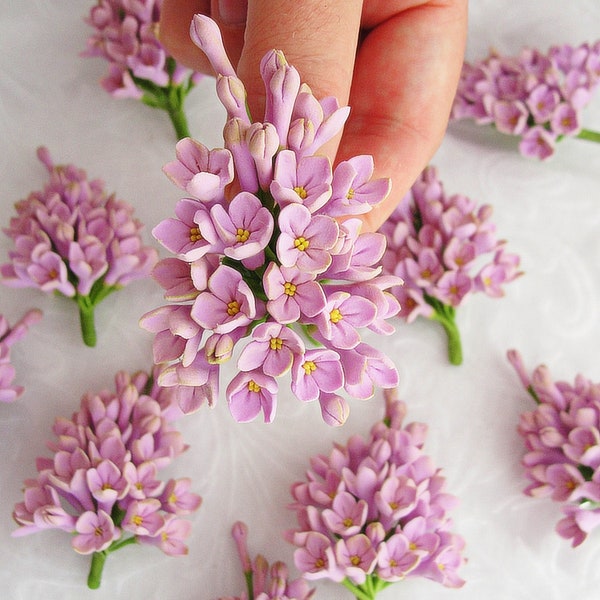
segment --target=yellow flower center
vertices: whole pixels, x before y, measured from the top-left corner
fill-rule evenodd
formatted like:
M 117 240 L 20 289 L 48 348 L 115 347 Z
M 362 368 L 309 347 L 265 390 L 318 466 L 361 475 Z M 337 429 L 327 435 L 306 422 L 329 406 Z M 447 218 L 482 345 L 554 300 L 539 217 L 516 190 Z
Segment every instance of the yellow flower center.
M 335 324 L 342 320 L 343 316 L 339 309 L 335 307 L 330 313 L 330 321 Z
M 342 522 L 345 527 L 349 527 L 353 525 L 353 521 L 350 517 L 346 517 Z
M 101 487 L 101 488 L 103 491 L 113 489 L 109 482 L 105 482 Z
M 409 545 L 409 549 L 412 551 L 416 550 L 419 547 L 413 542 L 412 541 Z
M 283 345 L 283 340 L 278 337 L 274 337 L 270 339 L 270 349 L 273 350 L 279 350 L 281 349 Z
M 319 557 L 315 561 L 315 568 L 316 568 L 320 569 L 324 567 L 325 563 L 323 559 Z
M 432 274 L 430 270 L 426 268 L 421 272 L 421 278 L 425 279 L 429 279 L 430 278 Z
M 306 375 L 310 375 L 315 371 L 317 367 L 314 361 L 305 361 L 302 366 L 304 370 Z
M 394 567 L 397 566 L 397 563 L 395 559 L 391 558 L 389 561 L 389 565 L 390 567 Z
M 348 200 L 352 200 L 353 199 L 355 194 L 355 190 L 352 188 L 351 187 L 348 191 L 346 196 Z
M 257 393 L 260 392 L 261 388 L 254 380 L 250 380 L 248 383 L 248 389 L 249 391 Z
M 197 242 L 202 240 L 202 236 L 198 227 L 194 227 L 190 229 L 189 236 L 190 242 Z
M 305 251 L 309 246 L 309 240 L 307 240 L 303 237 L 299 237 L 294 240 L 294 247 L 300 251 Z
M 227 312 L 229 316 L 233 316 L 240 312 L 240 308 L 239 304 L 237 300 L 232 300 L 234 301 L 229 302 L 227 306 Z
M 98 537 L 100 537 L 103 535 L 103 531 L 102 527 L 98 526 L 94 528 L 94 535 Z
M 177 501 L 177 497 L 175 493 L 173 493 L 175 492 L 171 493 L 168 499 L 168 502 L 171 504 L 175 504 Z
M 246 242 L 249 238 L 250 234 L 249 230 L 240 228 L 238 228 L 236 234 L 236 238 L 237 242 L 242 243 Z
M 293 296 L 296 292 L 296 288 L 297 289 L 296 285 L 290 282 L 285 282 L 284 285 L 284 293 L 289 296 Z
M 306 189 L 302 186 L 297 186 L 293 188 L 296 193 L 302 200 L 306 199 L 307 195 L 308 195 Z
M 350 557 L 350 561 L 353 566 L 357 566 L 360 564 L 361 560 L 359 556 L 357 555 L 353 555 L 355 556 Z
M 143 517 L 139 515 L 134 515 L 131 520 L 133 524 L 137 526 L 141 526 L 143 523 Z

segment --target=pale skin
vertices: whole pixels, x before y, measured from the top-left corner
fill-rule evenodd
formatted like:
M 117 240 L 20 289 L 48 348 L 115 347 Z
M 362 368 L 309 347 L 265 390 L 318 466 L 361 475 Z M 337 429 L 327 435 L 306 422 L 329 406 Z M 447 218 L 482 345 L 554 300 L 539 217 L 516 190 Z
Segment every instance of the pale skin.
M 359 154 L 370 154 L 375 158 L 375 177 L 392 177 L 392 191 L 383 203 L 363 217 L 363 230 L 376 230 L 386 219 L 430 160 L 443 139 L 463 60 L 467 26 L 467 0 L 163 0 L 160 33 L 161 42 L 177 60 L 201 72 L 212 73 L 206 57 L 190 40 L 189 29 L 193 14 L 207 14 L 219 24 L 229 57 L 247 89 L 253 118 L 259 120 L 263 110 L 264 86 L 259 71 L 260 60 L 269 49 L 281 49 L 317 97 L 335 96 L 341 105 L 350 104 L 351 112 L 342 135 L 321 150 L 335 163 Z

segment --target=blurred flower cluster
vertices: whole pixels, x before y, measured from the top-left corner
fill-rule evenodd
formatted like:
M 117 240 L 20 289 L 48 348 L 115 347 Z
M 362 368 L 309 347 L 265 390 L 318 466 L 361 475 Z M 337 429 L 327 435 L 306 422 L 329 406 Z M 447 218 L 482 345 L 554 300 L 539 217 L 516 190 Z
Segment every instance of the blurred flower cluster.
M 375 387 L 394 387 L 398 379 L 393 361 L 362 339 L 360 329 L 388 335 L 394 331 L 387 319 L 396 315 L 400 306 L 388 288 L 402 283 L 397 277 L 380 275 L 386 237 L 379 233 L 360 233 L 359 215 L 368 212 L 388 194 L 389 180 L 372 179 L 373 163 L 371 156 L 355 156 L 332 169 L 329 159 L 314 153 L 338 132 L 347 118 L 349 108 L 339 108 L 336 99 L 317 100 L 279 51 L 271 51 L 262 59 L 261 72 L 266 88 L 265 122 L 253 122 L 247 112 L 246 92 L 226 56 L 217 25 L 206 17 L 195 15 L 191 38 L 204 50 L 218 75 L 217 92 L 229 115 L 224 129 L 225 149 L 210 150 L 193 139 L 182 139 L 176 146 L 177 160 L 165 165 L 165 173 L 188 195 L 175 206 L 176 217 L 162 221 L 152 233 L 175 256 L 161 261 L 153 273 L 171 302 L 143 316 L 141 325 L 154 334 L 154 362 L 170 364 L 161 375 L 161 385 L 178 387 L 182 406 L 187 413 L 218 397 L 220 365 L 231 358 L 239 341 L 246 342 L 237 359 L 237 373 L 228 384 L 226 394 L 233 417 L 240 422 L 252 420 L 262 411 L 268 423 L 275 415 L 280 376 L 290 373 L 292 393 L 302 401 L 319 401 L 325 422 L 335 425 L 345 422 L 349 408 L 341 392 L 362 400 L 373 396 Z M 232 199 L 225 197 L 235 177 L 239 189 Z
M 402 277 L 404 285 L 391 288 L 401 306 L 400 316 L 410 323 L 420 315 L 440 322 L 448 335 L 448 358 L 452 364 L 460 364 L 462 360 L 462 346 L 455 320 L 455 309 L 473 292 L 483 292 L 492 298 L 504 295 L 503 286 L 518 277 L 519 256 L 505 252 L 505 242 L 497 239 L 495 226 L 491 221 L 492 207 L 488 205 L 477 206 L 475 202 L 463 195 L 447 195 L 434 167 L 428 167 L 422 173 L 406 196 L 380 230 L 387 237 L 387 248 L 382 260 L 384 272 Z
M 115 97 L 139 99 L 149 106 L 165 110 L 169 116 L 179 140 L 189 134 L 187 121 L 184 111 L 184 102 L 187 95 L 201 76 L 181 66 L 169 55 L 157 37 L 162 0 L 98 0 L 97 4 L 92 7 L 85 21 L 97 31 L 88 39 L 87 49 L 82 55 L 93 57 L 99 56 L 110 62 L 109 73 L 102 81 L 102 87 Z
M 519 148 L 522 155 L 542 159 L 546 159 L 554 153 L 556 142 L 568 135 L 600 142 L 600 133 L 582 128 L 582 110 L 589 102 L 600 81 L 600 41 L 592 45 L 585 43 L 575 47 L 568 44 L 552 46 L 545 55 L 537 49 L 524 48 L 518 56 L 503 56 L 493 52 L 485 59 L 472 64 L 464 64 L 452 112 L 452 119 L 470 118 L 481 124 L 493 124 L 498 131 L 520 137 Z
M 157 250 L 143 245 L 140 235 L 141 223 L 133 217 L 133 208 L 125 202 L 107 195 L 101 180 L 88 180 L 86 172 L 72 165 L 54 165 L 47 150 L 43 147 L 38 149 L 38 156 L 48 170 L 50 177 L 43 190 L 31 193 L 27 198 L 16 203 L 17 216 L 11 218 L 9 226 L 3 230 L 14 242 L 14 250 L 9 251 L 9 262 L 0 266 L 0 281 L 6 285 L 19 288 L 33 287 L 47 293 L 57 293 L 75 300 L 78 304 L 83 338 L 87 345 L 94 346 L 96 342 L 94 319 L 94 309 L 106 296 L 133 281 L 148 276 L 157 260 Z
M 0 402 L 11 402 L 18 398 L 24 391 L 23 386 L 17 386 L 11 385 L 15 376 L 15 370 L 10 360 L 10 349 L 13 344 L 23 338 L 26 334 L 30 326 L 38 322 L 42 317 L 42 313 L 38 310 L 32 309 L 25 314 L 12 328 L 3 314 L 0 314 Z
M 188 553 L 184 542 L 191 530 L 191 522 L 181 517 L 195 511 L 201 503 L 201 498 L 190 491 L 190 480 L 186 478 L 163 481 L 158 478 L 158 471 L 170 465 L 173 459 L 187 449 L 180 434 L 171 423 L 182 414 L 171 391 L 159 388 L 148 374 L 119 372 L 115 378 L 115 392 L 107 390 L 83 395 L 80 408 L 71 418 L 56 418 L 53 428 L 56 439 L 47 445 L 54 453 L 53 458 L 39 457 L 36 462 L 38 477 L 25 480 L 24 501 L 16 504 L 12 517 L 20 526 L 12 535 L 21 536 L 49 529 L 59 529 L 72 534 L 71 545 L 76 552 L 93 556 L 87 585 L 92 588 L 99 587 L 105 560 L 110 553 L 134 542 L 153 545 L 169 555 L 178 556 Z
M 522 383 L 537 404 L 536 408 L 521 415 L 518 430 L 523 437 L 527 451 L 522 462 L 530 483 L 525 490 L 526 494 L 533 497 L 550 497 L 561 504 L 565 517 L 558 522 L 556 529 L 559 535 L 570 540 L 574 547 L 582 543 L 590 532 L 600 524 L 600 384 L 592 382 L 580 374 L 576 376 L 574 384 L 553 380 L 546 365 L 538 366 L 530 376 L 526 371 L 522 358 L 517 351 L 511 349 L 508 353 L 508 358 L 518 373 Z
M 301 579 L 290 581 L 288 569 L 284 562 L 278 561 L 270 566 L 266 559 L 259 553 L 253 561 L 250 557 L 247 545 L 248 527 L 242 522 L 236 522 L 232 529 L 232 535 L 235 541 L 238 553 L 244 573 L 247 586 L 247 591 L 236 597 L 222 597 L 218 600 L 309 600 L 313 597 L 315 590 L 311 589 L 305 580 Z
M 297 482 L 291 487 L 295 502 L 290 506 L 297 514 L 299 529 L 287 533 L 289 540 L 298 547 L 294 555 L 295 564 L 306 579 L 327 578 L 343 584 L 360 600 L 372 600 L 382 589 L 404 578 L 422 576 L 450 587 L 459 587 L 464 583 L 456 571 L 463 563 L 464 539 L 450 531 L 452 523 L 446 512 L 456 505 L 456 499 L 444 491 L 445 480 L 422 450 L 427 430 L 425 424 L 413 423 L 402 427 L 406 406 L 395 397 L 395 390 L 385 390 L 386 408 L 384 420 L 374 425 L 367 440 L 357 435 L 351 437 L 345 446 L 336 444 L 329 456 L 319 455 L 311 459 L 311 467 L 304 482 Z

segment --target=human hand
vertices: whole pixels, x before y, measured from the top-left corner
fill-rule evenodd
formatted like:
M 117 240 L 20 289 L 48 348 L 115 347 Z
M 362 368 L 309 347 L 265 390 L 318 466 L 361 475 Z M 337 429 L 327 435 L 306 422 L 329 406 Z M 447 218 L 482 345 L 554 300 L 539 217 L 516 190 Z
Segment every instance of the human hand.
M 371 154 L 375 162 L 374 177 L 391 177 L 394 186 L 385 201 L 363 217 L 363 230 L 377 230 L 395 208 L 436 151 L 444 135 L 463 60 L 467 20 L 467 0 L 302 0 L 163 0 L 160 33 L 161 42 L 177 60 L 201 72 L 212 73 L 208 60 L 190 39 L 189 32 L 193 14 L 207 14 L 219 24 L 229 57 L 247 90 L 252 114 L 261 114 L 264 107 L 264 84 L 260 76 L 259 63 L 266 52 L 274 48 L 282 51 L 317 97 L 335 96 L 341 105 L 350 104 L 351 112 L 341 137 L 331 141 L 321 151 L 335 163 L 360 154 Z

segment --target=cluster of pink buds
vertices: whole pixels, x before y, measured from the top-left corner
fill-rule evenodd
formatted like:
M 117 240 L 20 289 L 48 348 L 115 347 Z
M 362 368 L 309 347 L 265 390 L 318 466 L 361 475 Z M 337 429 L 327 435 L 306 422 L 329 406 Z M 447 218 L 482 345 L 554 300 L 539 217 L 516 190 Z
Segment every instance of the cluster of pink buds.
M 546 55 L 535 49 L 526 48 L 516 57 L 500 55 L 493 53 L 485 59 L 474 64 L 464 64 L 452 112 L 452 119 L 472 118 L 479 124 L 492 124 L 499 132 L 520 137 L 519 148 L 522 155 L 545 160 L 554 153 L 556 142 L 567 136 L 600 142 L 600 133 L 584 129 L 581 122 L 581 110 L 587 105 L 600 82 L 600 41 L 592 45 L 585 43 L 575 47 L 567 44 L 551 47 Z
M 33 287 L 47 293 L 57 293 L 75 300 L 78 305 L 83 339 L 88 346 L 96 345 L 96 332 L 94 322 L 94 308 L 112 292 L 121 288 L 134 280 L 149 276 L 157 260 L 157 250 L 143 245 L 140 235 L 142 224 L 133 217 L 133 208 L 123 201 L 107 195 L 101 180 L 88 180 L 85 172 L 72 165 L 54 165 L 47 150 L 40 147 L 37 154 L 51 176 L 42 191 L 33 192 L 25 199 L 15 203 L 17 214 L 4 231 L 14 242 L 15 248 L 9 252 L 9 262 L 0 266 L 0 281 L 8 286 L 20 288 Z
M 368 440 L 356 435 L 351 437 L 345 446 L 336 444 L 329 456 L 319 455 L 311 459 L 311 467 L 304 482 L 297 482 L 292 487 L 293 503 L 290 508 L 296 511 L 300 529 L 287 532 L 288 539 L 298 547 L 294 555 L 295 564 L 306 579 L 315 580 L 325 578 L 341 583 L 360 600 L 373 600 L 379 592 L 391 584 L 409 577 L 423 577 L 437 581 L 448 587 L 459 587 L 464 583 L 456 571 L 463 563 L 464 539 L 450 531 L 452 523 L 446 512 L 456 504 L 456 499 L 444 491 L 445 481 L 423 450 L 427 427 L 415 422 L 402 427 L 406 406 L 395 397 L 395 390 L 385 390 L 386 408 L 384 419 L 373 426 Z
M 15 370 L 10 361 L 10 349 L 13 344 L 23 338 L 26 334 L 30 326 L 36 323 L 41 319 L 42 315 L 41 311 L 33 309 L 25 314 L 13 327 L 10 327 L 6 318 L 0 314 L 0 402 L 11 402 L 18 398 L 24 391 L 23 386 L 16 386 L 12 385 L 15 375 Z
M 336 426 L 347 419 L 347 403 L 341 392 L 360 399 L 371 398 L 376 387 L 394 387 L 398 378 L 395 366 L 382 352 L 362 340 L 360 329 L 388 335 L 395 330 L 386 320 L 396 315 L 400 306 L 388 289 L 402 282 L 392 275 L 381 276 L 380 260 L 385 250 L 385 236 L 380 233 L 360 233 L 359 215 L 368 212 L 389 193 L 389 180 L 372 178 L 373 162 L 371 156 L 355 156 L 332 169 L 329 159 L 314 153 L 338 132 L 347 118 L 349 108 L 339 108 L 335 98 L 318 101 L 278 50 L 266 53 L 260 67 L 266 90 L 265 122 L 253 122 L 248 114 L 245 89 L 228 60 L 217 25 L 207 17 L 195 15 L 191 30 L 192 39 L 205 51 L 217 75 L 217 94 L 229 113 L 224 131 L 225 149 L 210 150 L 193 139 L 182 139 L 176 146 L 177 160 L 166 165 L 165 172 L 188 196 L 177 203 L 174 216 L 157 225 L 152 233 L 174 256 L 159 263 L 154 273 L 170 303 L 143 316 L 141 325 L 154 334 L 154 362 L 170 364 L 161 375 L 161 385 L 178 387 L 182 406 L 187 413 L 218 397 L 220 365 L 231 358 L 235 348 L 244 345 L 237 359 L 237 373 L 227 385 L 226 395 L 232 415 L 239 422 L 253 420 L 262 410 L 267 423 L 274 418 L 280 377 L 290 373 L 292 393 L 302 401 L 318 400 L 325 421 Z M 225 195 L 235 176 L 240 190 L 231 200 Z
M 191 72 L 180 65 L 167 52 L 157 37 L 162 0 L 98 0 L 85 21 L 97 31 L 89 38 L 84 56 L 99 56 L 110 62 L 109 74 L 102 80 L 102 86 L 115 97 L 139 99 L 148 106 L 165 110 L 169 116 L 179 140 L 189 135 L 187 121 L 184 111 L 184 100 L 201 75 Z
M 558 523 L 556 529 L 560 536 L 571 541 L 573 548 L 582 543 L 590 532 L 600 525 L 600 383 L 593 383 L 582 375 L 577 375 L 573 385 L 563 381 L 554 382 L 546 365 L 538 366 L 529 377 L 519 353 L 513 349 L 507 354 L 524 386 L 536 402 L 536 408 L 521 415 L 518 430 L 523 437 L 527 451 L 522 461 L 529 483 L 524 493 L 533 497 L 548 497 L 561 504 L 564 517 Z
M 181 517 L 197 510 L 202 499 L 190 491 L 190 480 L 186 478 L 163 481 L 158 478 L 158 471 L 166 467 L 187 448 L 172 422 L 182 414 L 171 391 L 158 387 L 151 376 L 141 371 L 132 375 L 120 371 L 115 378 L 116 392 L 87 393 L 82 399 L 80 409 L 70 418 L 57 418 L 52 429 L 57 439 L 47 444 L 54 453 L 53 458 L 39 457 L 36 462 L 38 478 L 25 480 L 24 501 L 15 506 L 13 518 L 20 526 L 12 535 L 21 536 L 49 529 L 59 529 L 71 534 L 71 545 L 77 553 L 93 555 L 87 584 L 92 588 L 99 587 L 105 560 L 109 554 L 127 545 L 137 542 L 156 546 L 171 557 L 188 553 L 184 542 L 191 530 L 191 522 Z
M 282 561 L 277 561 L 270 566 L 266 559 L 259 553 L 252 562 L 249 554 L 247 545 L 248 527 L 242 522 L 236 522 L 232 529 L 232 535 L 235 541 L 246 581 L 247 591 L 236 597 L 222 597 L 218 600 L 309 600 L 313 597 L 315 590 L 311 589 L 304 579 L 290 580 L 287 566 Z
M 473 292 L 482 292 L 492 297 L 502 297 L 504 285 L 519 276 L 519 256 L 505 252 L 505 242 L 497 239 L 494 225 L 491 221 L 492 207 L 488 205 L 477 206 L 475 202 L 462 195 L 446 195 L 435 168 L 427 167 L 404 199 L 381 229 L 387 238 L 387 248 L 382 261 L 384 271 L 402 278 L 405 284 L 392 289 L 401 306 L 400 316 L 410 323 L 420 315 L 440 322 L 448 335 L 448 358 L 452 364 L 460 364 L 462 360 L 462 347 L 455 319 L 456 308 Z

